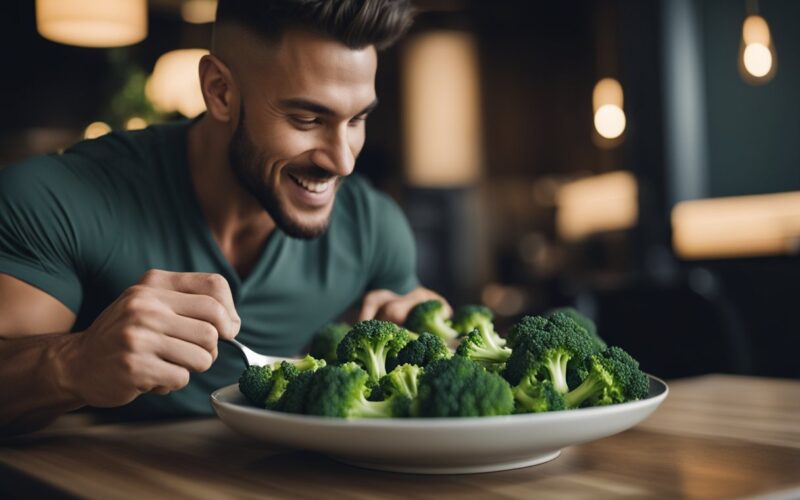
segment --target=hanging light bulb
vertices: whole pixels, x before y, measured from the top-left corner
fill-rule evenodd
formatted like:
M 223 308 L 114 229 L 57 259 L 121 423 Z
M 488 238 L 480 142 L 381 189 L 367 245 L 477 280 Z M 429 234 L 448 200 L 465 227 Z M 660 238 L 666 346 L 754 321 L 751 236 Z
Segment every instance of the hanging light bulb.
M 176 111 L 189 118 L 193 118 L 205 110 L 205 105 L 200 86 L 198 69 L 199 61 L 208 51 L 204 49 L 182 49 L 168 52 L 160 57 L 157 61 L 152 74 L 148 79 L 145 86 L 145 93 L 147 97 L 159 111 L 168 113 Z
M 131 45 L 139 42 L 147 36 L 147 0 L 35 0 L 37 31 L 45 38 L 56 42 L 75 46 L 104 48 Z
M 603 78 L 595 85 L 593 93 L 594 124 L 596 130 L 600 136 L 606 139 L 615 139 L 621 136 L 625 129 L 626 125 L 626 118 L 623 109 L 623 91 L 621 85 L 617 80 L 610 78 Z
M 777 60 L 775 51 L 772 41 L 769 27 L 765 19 L 758 15 L 750 15 L 745 19 L 742 29 L 742 38 L 740 46 L 739 66 L 741 75 L 746 82 L 753 84 L 762 84 L 771 80 L 775 73 Z

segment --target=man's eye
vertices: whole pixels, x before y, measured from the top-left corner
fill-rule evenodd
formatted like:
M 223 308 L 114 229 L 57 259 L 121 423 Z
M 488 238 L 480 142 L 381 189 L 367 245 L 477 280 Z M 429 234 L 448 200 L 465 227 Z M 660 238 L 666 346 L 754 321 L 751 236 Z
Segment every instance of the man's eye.
M 320 123 L 319 118 L 313 118 L 297 116 L 291 116 L 290 119 L 295 123 L 302 126 L 310 126 L 315 125 Z
M 367 119 L 367 115 L 361 115 L 356 117 L 355 117 L 350 120 L 350 124 L 354 126 L 358 125 L 366 121 Z

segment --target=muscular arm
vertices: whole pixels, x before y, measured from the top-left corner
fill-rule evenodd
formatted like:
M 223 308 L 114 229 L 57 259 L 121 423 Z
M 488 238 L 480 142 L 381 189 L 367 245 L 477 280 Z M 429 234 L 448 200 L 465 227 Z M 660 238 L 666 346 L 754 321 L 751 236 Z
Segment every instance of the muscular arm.
M 38 289 L 6 274 L 0 274 L 0 388 L 0 428 L 3 434 L 29 431 L 46 425 L 63 413 L 79 408 L 82 404 L 63 386 L 65 365 L 77 336 L 68 333 L 75 320 L 75 315 L 59 301 Z

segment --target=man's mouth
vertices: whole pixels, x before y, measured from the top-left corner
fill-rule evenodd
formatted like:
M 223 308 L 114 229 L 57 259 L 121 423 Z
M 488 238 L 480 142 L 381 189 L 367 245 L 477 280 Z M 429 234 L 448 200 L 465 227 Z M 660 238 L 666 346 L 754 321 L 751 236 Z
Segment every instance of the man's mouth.
M 298 185 L 309 192 L 316 193 L 322 193 L 329 189 L 334 182 L 335 177 L 330 177 L 324 180 L 314 179 L 303 177 L 289 173 L 288 176 Z

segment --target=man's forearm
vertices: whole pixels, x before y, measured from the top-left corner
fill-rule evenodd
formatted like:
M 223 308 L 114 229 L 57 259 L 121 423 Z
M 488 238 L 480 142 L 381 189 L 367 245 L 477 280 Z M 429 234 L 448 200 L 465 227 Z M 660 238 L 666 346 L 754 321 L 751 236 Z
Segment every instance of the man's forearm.
M 67 389 L 65 370 L 79 334 L 66 334 L 40 335 L 21 338 L 0 339 L 0 430 L 0 434 L 5 435 L 29 432 L 45 426 L 64 413 L 80 408 L 83 404 Z

